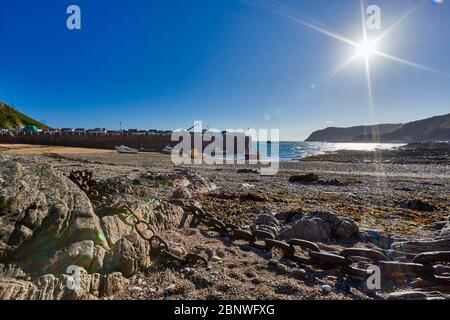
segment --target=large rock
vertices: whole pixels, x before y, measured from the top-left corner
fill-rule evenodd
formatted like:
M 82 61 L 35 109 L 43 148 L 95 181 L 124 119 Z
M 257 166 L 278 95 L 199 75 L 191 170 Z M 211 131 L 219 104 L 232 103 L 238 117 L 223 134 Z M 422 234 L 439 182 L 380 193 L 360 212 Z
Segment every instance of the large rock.
M 358 227 L 354 221 L 350 219 L 341 218 L 332 212 L 322 211 L 314 211 L 316 212 L 311 212 L 303 216 L 302 218 L 291 223 L 280 231 L 279 236 L 280 239 L 291 239 L 295 238 L 322 242 L 327 241 L 333 238 L 349 238 L 355 236 L 358 232 Z
M 110 274 L 102 277 L 102 279 L 100 287 L 100 295 L 103 296 L 110 296 L 125 289 L 129 283 L 129 280 L 123 277 L 121 273 L 117 272 L 116 273 Z
M 280 224 L 277 218 L 271 213 L 265 213 L 258 215 L 257 219 L 255 222 L 255 228 L 261 230 L 267 231 L 274 235 L 275 236 L 277 235 L 280 229 Z
M 69 275 L 64 275 L 57 277 L 51 274 L 41 276 L 33 281 L 11 278 L 4 278 L 0 277 L 0 300 L 89 300 L 97 299 L 97 298 L 110 296 L 125 289 L 129 282 L 120 273 L 116 273 L 105 275 L 101 275 L 97 273 L 89 274 L 84 270 L 80 275 L 79 286 L 69 289 L 68 285 L 69 281 Z
M 150 247 L 149 243 L 141 238 L 135 233 L 119 240 L 115 245 L 113 251 L 109 253 L 108 257 L 105 259 L 106 265 L 105 267 L 107 272 L 119 271 L 126 277 L 130 277 L 139 270 L 144 270 L 150 266 L 150 257 L 149 255 Z
M 208 179 L 193 171 L 185 170 L 176 170 L 166 173 L 150 173 L 143 177 L 148 179 L 164 181 L 176 189 L 179 188 L 183 188 L 187 190 L 190 195 L 199 194 L 204 194 L 214 190 L 218 187 Z
M 18 265 L 28 272 L 38 275 L 46 273 L 46 269 L 50 260 L 62 252 L 73 250 L 69 248 L 73 243 L 88 241 L 92 244 L 108 249 L 108 243 L 99 236 L 102 232 L 98 218 L 94 213 L 90 202 L 86 195 L 73 183 L 66 177 L 54 170 L 51 166 L 34 161 L 12 161 L 8 158 L 2 157 L 0 163 L 0 261 L 13 263 Z M 61 265 L 61 270 L 68 266 Z
M 65 176 L 47 164 L 43 164 L 38 161 L 11 159 L 7 157 L 0 157 L 0 298 L 9 299 L 92 299 L 112 294 L 126 285 L 127 281 L 122 275 L 130 277 L 138 271 L 146 269 L 150 265 L 149 244 L 139 236 L 133 225 L 134 219 L 126 219 L 127 211 L 125 207 L 132 208 L 138 218 L 161 230 L 178 226 L 183 215 L 183 208 L 163 201 L 147 201 L 136 196 L 129 181 L 119 179 L 114 183 L 108 181 L 98 184 L 100 192 L 108 195 L 108 202 L 98 206 L 94 212 L 90 201 L 85 194 Z M 183 173 L 179 179 L 188 181 L 189 192 L 198 193 L 207 192 L 214 188 L 213 184 L 196 174 Z M 84 269 L 80 287 L 70 291 L 67 286 L 70 276 L 67 272 L 69 265 Z M 174 176 L 179 178 L 179 172 Z
M 45 266 L 43 272 L 46 273 L 58 274 L 65 273 L 68 266 L 75 265 L 83 268 L 89 270 L 93 261 L 94 255 L 94 242 L 89 240 L 78 242 L 72 244 L 62 251 L 57 252 L 54 257 L 51 258 Z
M 329 225 L 322 220 L 317 218 L 311 219 L 302 219 L 295 222 L 285 229 L 280 232 L 279 237 L 282 239 L 303 239 L 311 241 L 328 241 L 331 236 L 331 229 Z

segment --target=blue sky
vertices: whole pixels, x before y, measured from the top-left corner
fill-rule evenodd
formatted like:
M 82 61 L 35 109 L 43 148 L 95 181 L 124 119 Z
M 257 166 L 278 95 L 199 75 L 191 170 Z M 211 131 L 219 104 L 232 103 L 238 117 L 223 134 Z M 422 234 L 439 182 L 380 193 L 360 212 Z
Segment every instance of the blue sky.
M 121 121 L 124 128 L 149 128 L 172 129 L 190 126 L 197 119 L 214 128 L 279 128 L 283 140 L 298 140 L 306 138 L 310 132 L 328 126 L 345 126 L 383 122 L 404 122 L 450 112 L 450 77 L 421 70 L 377 57 L 371 57 L 372 82 L 374 101 L 373 112 L 369 111 L 363 58 L 359 58 L 327 83 L 321 83 L 321 79 L 336 65 L 354 54 L 355 48 L 292 21 L 252 0 L 132 0 L 128 1 L 94 0 L 51 1 L 2 0 L 0 8 L 0 100 L 12 104 L 21 111 L 54 127 L 99 127 L 118 128 Z M 450 75 L 450 0 L 436 6 L 432 0 L 424 0 L 422 6 L 377 45 L 379 50 Z M 284 0 L 268 2 L 283 12 L 336 32 L 358 42 L 362 39 L 359 0 Z M 411 0 L 380 0 L 367 3 L 381 6 L 383 30 L 421 1 Z M 66 28 L 66 8 L 72 4 L 80 5 L 82 13 L 82 30 L 70 31 Z

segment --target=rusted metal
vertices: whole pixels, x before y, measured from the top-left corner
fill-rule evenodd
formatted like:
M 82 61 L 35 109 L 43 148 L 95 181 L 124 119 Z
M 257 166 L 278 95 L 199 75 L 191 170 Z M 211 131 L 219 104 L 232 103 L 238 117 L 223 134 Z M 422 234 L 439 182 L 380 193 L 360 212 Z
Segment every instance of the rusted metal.
M 265 242 L 268 249 L 270 250 L 274 248 L 281 250 L 284 254 L 286 256 L 292 255 L 295 253 L 295 249 L 291 246 L 285 242 L 277 240 L 269 239 L 265 239 Z
M 450 251 L 437 251 L 435 252 L 431 252 L 421 253 L 415 256 L 414 260 L 413 258 L 413 263 L 420 263 L 425 264 L 429 263 L 442 262 L 450 262 Z
M 340 255 L 344 257 L 363 257 L 368 258 L 374 261 L 386 261 L 389 259 L 381 252 L 376 250 L 363 248 L 348 248 L 348 249 L 341 250 Z
M 373 265 L 379 266 L 383 276 L 382 279 L 403 278 L 421 278 L 426 283 L 442 287 L 450 287 L 450 277 L 439 276 L 435 274 L 435 270 L 439 269 L 431 263 L 444 262 L 448 263 L 450 259 L 450 252 L 435 252 L 418 254 L 414 254 L 399 252 L 394 252 L 391 250 L 378 250 L 363 248 L 349 248 L 342 250 L 340 254 L 336 254 L 322 251 L 315 243 L 301 239 L 292 239 L 287 242 L 276 240 L 276 236 L 265 230 L 256 229 L 251 232 L 244 230 L 238 226 L 230 223 L 225 223 L 198 207 L 192 206 L 187 206 L 184 211 L 191 214 L 196 223 L 200 223 L 219 232 L 224 236 L 230 236 L 234 239 L 248 241 L 250 246 L 263 250 L 271 250 L 276 249 L 283 252 L 283 257 L 305 265 L 312 265 L 324 268 L 336 268 L 351 278 L 360 281 L 364 281 L 376 271 L 369 269 L 363 269 L 352 265 L 356 257 L 372 260 Z M 405 257 L 410 261 L 414 260 L 415 263 L 410 263 L 390 261 L 387 255 L 394 254 Z M 296 246 L 306 252 L 306 256 L 300 256 L 296 251 Z
M 135 228 L 136 232 L 140 235 L 140 237 L 147 241 L 151 241 L 152 237 L 156 235 L 156 232 L 152 226 L 150 226 L 150 224 L 145 221 L 141 220 L 137 220 L 135 224 Z M 145 228 L 143 229 L 138 227 L 140 226 L 145 226 Z M 151 232 L 151 235 L 148 235 L 148 232 Z
M 313 264 L 324 266 L 328 266 L 341 267 L 348 266 L 352 263 L 348 259 L 339 255 L 334 254 L 326 252 L 321 252 L 311 251 L 310 250 L 309 255 L 311 258 Z
M 82 171 L 72 171 L 69 175 L 69 179 L 75 183 L 81 190 L 85 192 L 88 197 L 92 200 L 96 200 L 98 199 L 100 195 L 98 191 L 94 188 L 97 186 L 97 182 L 93 179 L 93 171 L 84 170 Z
M 250 232 L 244 230 L 238 229 L 236 229 L 232 231 L 233 238 L 234 238 L 237 240 L 243 240 L 251 242 L 255 242 L 256 240 L 255 236 Z
M 427 279 L 434 278 L 434 271 L 432 266 L 428 267 L 422 264 L 414 263 L 409 263 L 393 261 L 378 261 L 377 264 L 380 268 L 381 272 L 383 276 L 392 278 L 393 277 L 397 278 L 406 277 L 423 277 Z
M 298 239 L 292 239 L 287 242 L 287 243 L 292 246 L 297 246 L 302 248 L 311 250 L 316 252 L 320 252 L 320 248 L 314 243 L 306 240 Z
M 271 233 L 267 231 L 263 230 L 253 230 L 252 233 L 257 239 L 275 239 L 275 236 Z

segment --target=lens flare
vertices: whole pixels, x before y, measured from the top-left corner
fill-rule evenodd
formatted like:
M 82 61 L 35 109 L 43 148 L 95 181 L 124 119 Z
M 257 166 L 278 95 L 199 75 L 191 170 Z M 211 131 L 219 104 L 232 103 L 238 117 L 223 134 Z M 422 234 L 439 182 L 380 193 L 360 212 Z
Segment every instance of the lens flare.
M 376 53 L 376 50 L 374 44 L 371 42 L 366 40 L 357 46 L 357 51 L 358 55 L 363 57 L 367 58 Z

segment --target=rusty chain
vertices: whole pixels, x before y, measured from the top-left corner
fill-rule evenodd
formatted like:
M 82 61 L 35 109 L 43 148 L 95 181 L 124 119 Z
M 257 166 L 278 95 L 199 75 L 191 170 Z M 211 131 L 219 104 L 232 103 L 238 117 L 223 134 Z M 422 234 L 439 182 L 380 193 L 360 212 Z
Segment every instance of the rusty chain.
M 82 191 L 84 191 L 91 201 L 94 206 L 98 206 L 99 202 L 98 200 L 100 195 L 98 191 L 96 190 L 97 184 L 96 180 L 93 179 L 93 172 L 88 170 L 81 171 L 72 171 L 69 176 L 69 179 L 75 183 Z
M 138 215 L 130 208 L 126 206 L 125 209 L 130 212 L 134 222 L 134 227 L 139 236 L 150 244 L 150 255 L 155 256 L 155 255 L 175 262 L 181 265 L 192 265 L 199 264 L 204 266 L 208 266 L 208 261 L 202 256 L 198 254 L 178 252 L 180 251 L 173 248 L 161 237 L 157 233 L 156 229 L 147 222 L 138 217 Z M 141 228 L 142 225 L 145 228 Z
M 450 287 L 450 277 L 439 275 L 439 266 L 435 266 L 436 263 L 450 263 L 450 251 L 426 252 L 418 254 L 403 254 L 410 258 L 410 262 L 390 261 L 382 251 L 364 248 L 350 248 L 344 249 L 338 254 L 322 251 L 315 243 L 300 239 L 292 239 L 286 242 L 277 240 L 275 235 L 266 230 L 256 229 L 250 231 L 245 230 L 234 224 L 223 222 L 212 214 L 195 205 L 184 206 L 185 215 L 192 216 L 190 227 L 196 227 L 201 224 L 231 239 L 247 241 L 249 246 L 266 251 L 277 250 L 282 252 L 282 257 L 303 265 L 314 266 L 324 269 L 337 268 L 354 280 L 366 281 L 375 271 L 358 267 L 353 265 L 361 260 L 369 261 L 380 268 L 383 279 L 393 279 L 422 278 L 422 285 Z M 298 254 L 299 249 L 305 253 L 302 255 Z
M 440 263 L 450 263 L 450 251 L 423 252 L 419 254 L 401 253 L 409 262 L 390 261 L 381 250 L 362 248 L 348 248 L 343 250 L 338 254 L 322 251 L 315 243 L 300 239 L 292 239 L 286 242 L 277 240 L 275 235 L 267 230 L 257 229 L 248 231 L 234 224 L 224 222 L 213 215 L 194 205 L 186 205 L 182 200 L 171 200 L 170 202 L 183 208 L 186 215 L 192 216 L 190 227 L 196 227 L 201 224 L 231 239 L 248 241 L 249 246 L 266 251 L 276 250 L 282 252 L 282 257 L 303 265 L 314 266 L 325 269 L 336 268 L 351 278 L 360 281 L 365 281 L 372 275 L 373 271 L 353 266 L 362 258 L 371 261 L 373 265 L 379 266 L 383 279 L 410 278 L 420 278 L 422 286 L 437 286 L 450 287 L 450 277 L 439 275 L 440 266 L 433 264 Z M 131 213 L 134 223 L 134 227 L 139 236 L 150 244 L 150 253 L 176 262 L 182 265 L 199 263 L 207 267 L 208 261 L 199 254 L 181 254 L 169 246 L 167 242 L 156 234 L 156 230 L 147 222 L 138 217 L 132 209 L 126 206 L 125 210 Z M 87 194 L 91 201 L 98 202 L 99 193 L 95 188 L 97 184 L 93 177 L 93 171 L 71 171 L 69 178 L 75 183 Z M 302 250 L 305 254 L 300 256 L 298 249 Z M 142 230 L 139 226 L 146 226 Z
M 160 256 L 178 263 L 182 265 L 191 264 L 196 264 L 198 263 L 207 266 L 208 262 L 205 258 L 200 255 L 191 253 L 185 254 L 181 254 L 169 246 L 167 242 L 163 240 L 160 236 L 156 235 L 156 229 L 152 227 L 149 223 L 143 220 L 137 215 L 135 211 L 128 206 L 123 206 L 124 211 L 129 213 L 125 219 L 128 224 L 130 217 L 134 223 L 134 228 L 140 237 L 150 244 L 150 254 Z M 97 183 L 93 178 L 93 171 L 84 170 L 82 171 L 72 171 L 69 176 L 69 179 L 73 181 L 81 190 L 85 192 L 95 207 L 100 204 L 98 200 L 100 195 L 96 189 Z M 144 229 L 140 227 L 144 225 Z

